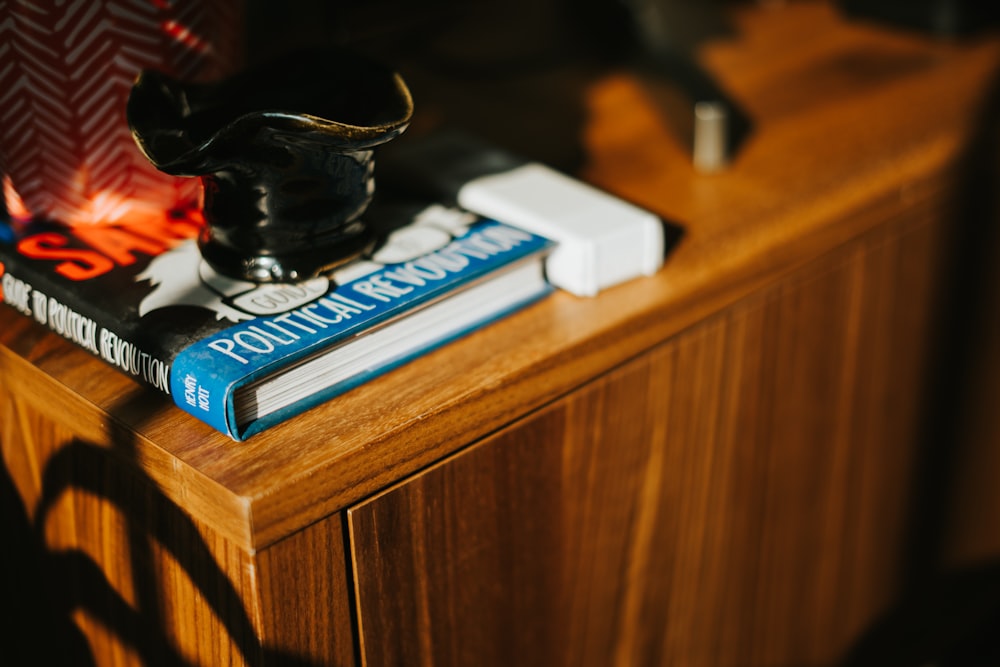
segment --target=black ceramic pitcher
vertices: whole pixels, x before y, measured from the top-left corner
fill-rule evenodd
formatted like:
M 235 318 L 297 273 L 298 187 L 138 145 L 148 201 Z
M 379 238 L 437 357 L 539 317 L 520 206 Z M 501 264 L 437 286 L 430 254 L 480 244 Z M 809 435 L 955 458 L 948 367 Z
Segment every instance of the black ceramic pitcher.
M 374 193 L 373 149 L 399 135 L 408 125 L 413 108 L 410 92 L 400 76 L 381 64 L 352 53 L 338 50 L 291 55 L 213 85 L 185 84 L 154 71 L 142 72 L 132 88 L 127 107 L 128 121 L 138 147 L 158 169 L 177 176 L 200 176 L 204 186 L 204 211 L 207 224 L 198 242 L 204 259 L 219 272 L 235 278 L 260 282 L 294 282 L 320 275 L 368 250 L 374 242 L 374 235 L 361 218 Z

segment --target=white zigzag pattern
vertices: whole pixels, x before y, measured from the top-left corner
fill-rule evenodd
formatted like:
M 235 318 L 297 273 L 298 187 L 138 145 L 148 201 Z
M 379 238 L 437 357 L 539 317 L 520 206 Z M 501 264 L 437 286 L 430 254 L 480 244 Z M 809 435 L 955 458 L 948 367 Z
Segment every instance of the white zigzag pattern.
M 156 67 L 188 79 L 201 70 L 213 77 L 229 71 L 242 55 L 241 3 L 224 0 L 177 0 L 168 10 L 161 9 L 149 0 L 67 0 L 58 8 L 20 3 L 15 13 L 7 0 L 0 0 L 0 14 L 8 18 L 0 23 L 0 107 L 0 168 L 12 176 L 17 193 L 31 212 L 72 223 L 82 209 L 95 223 L 127 214 L 127 200 L 117 193 L 127 193 L 143 201 L 145 207 L 166 197 L 165 206 L 173 204 L 178 195 L 194 197 L 197 185 L 192 178 L 180 182 L 155 170 L 134 146 L 124 115 L 124 101 L 139 69 Z M 203 54 L 165 33 L 160 26 L 168 20 L 190 27 L 196 37 L 217 47 Z M 202 26 L 217 26 L 218 34 L 200 34 Z

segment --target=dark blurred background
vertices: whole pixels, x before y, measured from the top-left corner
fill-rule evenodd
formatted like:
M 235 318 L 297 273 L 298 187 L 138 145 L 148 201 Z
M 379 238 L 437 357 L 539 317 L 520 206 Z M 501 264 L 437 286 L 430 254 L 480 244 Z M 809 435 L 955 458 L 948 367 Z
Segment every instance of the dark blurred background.
M 572 170 L 581 159 L 576 144 L 580 122 L 582 88 L 605 68 L 627 64 L 642 67 L 677 84 L 684 96 L 720 96 L 713 83 L 693 66 L 689 54 L 702 40 L 729 32 L 722 8 L 737 0 L 706 0 L 702 2 L 662 0 L 428 0 L 418 3 L 378 0 L 355 3 L 295 0 L 279 3 L 252 1 L 248 18 L 249 64 L 304 46 L 343 45 L 394 65 L 404 76 L 414 95 L 416 111 L 410 135 L 441 125 L 471 132 L 506 148 L 565 170 Z

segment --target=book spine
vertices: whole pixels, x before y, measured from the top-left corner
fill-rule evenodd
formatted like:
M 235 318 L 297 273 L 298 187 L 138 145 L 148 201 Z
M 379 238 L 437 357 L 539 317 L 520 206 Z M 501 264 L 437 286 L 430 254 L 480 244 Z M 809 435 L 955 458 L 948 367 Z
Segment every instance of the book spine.
M 18 274 L 9 261 L 0 260 L 0 296 L 3 302 L 26 317 L 30 318 L 133 378 L 171 396 L 170 381 L 170 364 L 145 351 L 110 328 L 66 305 L 65 300 L 40 289 Z

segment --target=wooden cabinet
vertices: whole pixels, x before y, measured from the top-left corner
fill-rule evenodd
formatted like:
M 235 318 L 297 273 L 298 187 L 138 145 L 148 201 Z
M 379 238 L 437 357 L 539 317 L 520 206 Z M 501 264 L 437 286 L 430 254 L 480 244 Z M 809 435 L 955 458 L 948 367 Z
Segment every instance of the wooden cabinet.
M 927 300 L 918 298 L 901 307 L 894 295 L 911 290 L 927 295 L 927 269 L 936 254 L 929 225 L 901 232 L 895 224 L 832 252 L 774 287 L 760 291 L 433 468 L 348 510 L 363 652 L 369 665 L 664 665 L 830 664 L 899 593 L 920 397 L 899 387 L 918 386 L 927 353 Z
M 0 310 L 0 435 L 4 532 L 2 598 L 16 620 L 3 626 L 3 664 L 188 665 L 696 665 L 829 665 L 848 655 L 919 580 L 936 551 L 990 559 L 1000 547 L 981 537 L 986 514 L 966 511 L 957 522 L 921 532 L 921 523 L 973 506 L 994 507 L 991 446 L 966 446 L 948 468 L 974 481 L 935 517 L 925 516 L 935 464 L 926 438 L 942 433 L 933 398 L 953 323 L 955 243 L 984 210 L 968 213 L 967 175 L 990 166 L 967 161 L 979 138 L 1000 47 L 992 36 L 954 44 L 842 20 L 826 3 L 812 1 L 737 9 L 733 36 L 707 46 L 698 58 L 751 114 L 755 130 L 725 172 L 699 175 L 664 117 L 659 82 L 622 70 L 591 75 L 579 89 L 585 120 L 576 133 L 587 159 L 579 175 L 682 224 L 686 232 L 661 272 L 582 300 L 561 292 L 243 443 L 231 442 L 90 356 L 6 308 Z M 971 430 L 987 438 L 998 431 L 981 410 Z M 561 89 L 543 85 L 523 97 L 532 106 Z

